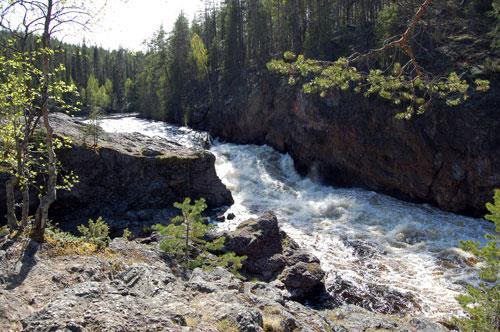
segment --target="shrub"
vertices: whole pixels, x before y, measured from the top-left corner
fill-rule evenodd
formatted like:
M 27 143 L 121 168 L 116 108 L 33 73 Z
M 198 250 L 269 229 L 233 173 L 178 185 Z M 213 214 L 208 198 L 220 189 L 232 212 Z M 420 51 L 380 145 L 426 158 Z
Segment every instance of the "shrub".
M 52 225 L 48 225 L 45 232 L 45 243 L 48 245 L 50 254 L 57 256 L 80 255 L 90 255 L 95 254 L 98 250 L 97 246 L 91 243 L 85 242 L 83 238 L 72 235 L 71 233 L 65 232 Z
M 131 240 L 133 236 L 132 232 L 127 228 L 123 231 L 123 233 L 122 237 L 127 240 Z
M 495 223 L 495 234 L 486 234 L 487 244 L 483 246 L 479 243 L 471 241 L 462 241 L 462 248 L 474 254 L 481 260 L 483 265 L 479 272 L 479 278 L 483 281 L 478 287 L 468 286 L 467 293 L 458 297 L 459 302 L 468 316 L 467 318 L 455 318 L 454 321 L 462 331 L 493 331 L 500 330 L 500 286 L 497 282 L 500 271 L 500 247 L 498 246 L 500 239 L 500 190 L 495 190 L 494 203 L 489 203 L 485 206 L 490 213 L 484 217 Z
M 217 260 L 215 261 L 215 265 L 218 266 L 225 268 L 232 272 L 234 274 L 238 276 L 240 276 L 239 272 L 238 272 L 242 267 L 243 263 L 246 259 L 248 257 L 244 256 L 238 256 L 233 252 L 230 252 L 226 253 L 221 256 L 217 256 Z
M 89 219 L 88 227 L 83 225 L 78 226 L 78 230 L 84 238 L 86 242 L 94 244 L 99 250 L 101 250 L 108 247 L 111 240 L 109 236 L 109 227 L 101 216 L 95 221 Z

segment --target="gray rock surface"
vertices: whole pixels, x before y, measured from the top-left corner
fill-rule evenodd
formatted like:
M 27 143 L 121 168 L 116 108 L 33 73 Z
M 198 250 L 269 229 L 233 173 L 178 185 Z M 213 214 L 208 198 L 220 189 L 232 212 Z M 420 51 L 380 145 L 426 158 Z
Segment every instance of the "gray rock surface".
M 352 305 L 344 306 L 331 310 L 317 310 L 290 299 L 287 291 L 282 289 L 281 281 L 265 282 L 243 281 L 221 267 L 207 272 L 199 268 L 191 272 L 185 271 L 157 249 L 156 245 L 147 245 L 118 238 L 113 240 L 110 246 L 112 253 L 89 256 L 57 256 L 51 251 L 49 245 L 40 246 L 26 240 L 2 244 L 0 251 L 0 331 L 215 331 L 243 331 L 248 332 L 275 331 L 365 331 L 385 329 L 391 331 L 444 331 L 440 325 L 421 317 L 399 318 L 395 316 L 377 314 Z
M 59 191 L 57 201 L 51 208 L 51 216 L 63 226 L 70 227 L 85 222 L 87 218 L 102 216 L 107 219 L 112 228 L 123 229 L 130 226 L 139 228 L 160 222 L 168 221 L 169 214 L 168 209 L 172 207 L 173 202 L 182 200 L 186 197 L 198 198 L 204 197 L 210 207 L 218 207 L 232 204 L 233 200 L 231 194 L 216 175 L 215 168 L 215 156 L 202 148 L 185 147 L 178 142 L 165 139 L 147 137 L 137 133 L 125 134 L 101 134 L 97 151 L 84 143 L 83 124 L 77 120 L 63 114 L 53 114 L 51 119 L 56 135 L 69 137 L 72 141 L 72 148 L 60 151 L 59 156 L 65 171 L 72 171 L 79 177 L 79 181 L 71 191 Z M 4 183 L 0 176 L 0 218 L 3 219 L 5 214 L 5 202 Z

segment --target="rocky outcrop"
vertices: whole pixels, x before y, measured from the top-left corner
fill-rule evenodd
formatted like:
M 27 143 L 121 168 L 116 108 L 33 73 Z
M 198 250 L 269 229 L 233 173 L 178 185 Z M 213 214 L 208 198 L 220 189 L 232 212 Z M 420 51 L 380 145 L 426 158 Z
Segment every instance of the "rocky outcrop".
M 210 208 L 233 204 L 232 196 L 217 176 L 214 165 L 216 157 L 202 148 L 188 148 L 175 141 L 147 137 L 137 133 L 129 134 L 101 134 L 98 149 L 93 149 L 85 144 L 81 123 L 63 114 L 54 114 L 51 119 L 56 135 L 70 137 L 72 148 L 59 151 L 58 156 L 66 172 L 72 171 L 79 177 L 79 181 L 71 191 L 58 191 L 58 201 L 51 207 L 51 216 L 63 225 L 69 226 L 81 223 L 87 219 L 104 216 L 112 227 L 118 229 L 133 226 L 140 228 L 159 222 L 168 220 L 173 202 L 183 200 L 186 196 L 194 199 L 204 197 Z M 4 201 L 0 193 L 0 214 L 3 218 Z M 1 193 L 4 186 L 0 184 Z
M 34 244 L 28 245 L 21 241 L 12 243 L 0 250 L 0 331 L 138 331 L 245 331 L 249 332 L 272 331 L 365 331 L 381 329 L 392 331 L 445 331 L 441 325 L 417 316 L 405 318 L 374 313 L 352 305 L 331 309 L 316 309 L 289 299 L 276 283 L 242 280 L 221 267 L 207 271 L 197 269 L 188 273 L 166 257 L 153 245 L 146 245 L 118 238 L 109 245 L 114 254 L 100 254 L 92 256 L 54 256 L 47 245 L 41 246 Z
M 361 94 L 340 93 L 327 99 L 308 97 L 285 85 L 277 86 L 265 83 L 249 97 L 246 106 L 232 107 L 230 103 L 224 109 L 214 113 L 211 123 L 203 123 L 201 127 L 209 129 L 213 135 L 232 142 L 248 144 L 267 144 L 292 156 L 298 169 L 303 173 L 313 172 L 329 183 L 346 186 L 360 186 L 408 200 L 432 203 L 443 209 L 455 212 L 477 215 L 483 215 L 485 202 L 490 201 L 495 187 L 500 187 L 500 119 L 499 113 L 500 97 L 496 81 L 491 81 L 492 90 L 486 94 L 474 94 L 462 107 L 450 108 L 435 103 L 435 107 L 409 121 L 398 120 L 393 117 L 397 112 L 392 105 L 375 98 L 364 98 Z
M 225 250 L 247 257 L 243 264 L 242 273 L 250 279 L 256 279 L 268 282 L 274 282 L 276 286 L 285 289 L 288 297 L 302 302 L 327 304 L 336 307 L 347 304 L 353 304 L 379 313 L 398 314 L 413 312 L 420 309 L 414 294 L 399 291 L 391 287 L 369 283 L 360 285 L 339 275 L 332 271 L 332 276 L 325 282 L 326 273 L 322 270 L 319 259 L 302 248 L 284 232 L 280 230 L 277 218 L 271 211 L 259 217 L 242 222 L 234 231 L 226 234 Z M 367 245 L 363 248 L 359 243 L 357 249 L 360 254 L 364 254 L 366 259 L 370 258 L 369 252 L 375 250 Z
M 303 301 L 310 300 L 317 296 L 325 293 L 324 277 L 325 273 L 320 266 L 320 262 L 317 258 L 300 248 L 287 234 L 280 230 L 277 218 L 273 213 L 269 212 L 256 219 L 251 219 L 240 224 L 236 230 L 226 235 L 225 250 L 247 257 L 243 264 L 243 271 L 248 277 L 266 281 L 278 280 L 289 293 L 290 298 Z
M 397 314 L 413 312 L 421 309 L 416 299 L 414 294 L 397 290 L 388 286 L 375 284 L 370 282 L 359 284 L 347 279 L 340 275 L 334 274 L 327 286 L 327 291 L 331 296 L 330 300 L 334 306 L 339 306 L 348 304 L 352 304 L 374 312 L 390 314 Z

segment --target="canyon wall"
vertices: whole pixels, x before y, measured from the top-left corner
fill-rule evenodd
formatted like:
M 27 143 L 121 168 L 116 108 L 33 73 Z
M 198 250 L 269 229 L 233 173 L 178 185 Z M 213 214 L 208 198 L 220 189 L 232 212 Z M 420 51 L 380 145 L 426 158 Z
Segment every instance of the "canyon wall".
M 399 120 L 394 117 L 396 111 L 392 105 L 377 98 L 365 98 L 359 94 L 343 93 L 324 99 L 307 96 L 286 85 L 276 86 L 263 86 L 249 97 L 245 107 L 233 108 L 229 102 L 223 110 L 209 114 L 208 121 L 197 125 L 210 130 L 213 135 L 228 141 L 239 143 L 267 144 L 292 156 L 299 171 L 304 174 L 312 172 L 321 177 L 326 183 L 344 186 L 358 186 L 412 201 L 427 202 L 449 211 L 478 216 L 484 214 L 484 203 L 491 200 L 494 188 L 500 188 L 500 97 L 496 88 L 485 94 L 475 94 L 464 104 L 454 109 L 436 104 L 424 114 L 409 120 Z

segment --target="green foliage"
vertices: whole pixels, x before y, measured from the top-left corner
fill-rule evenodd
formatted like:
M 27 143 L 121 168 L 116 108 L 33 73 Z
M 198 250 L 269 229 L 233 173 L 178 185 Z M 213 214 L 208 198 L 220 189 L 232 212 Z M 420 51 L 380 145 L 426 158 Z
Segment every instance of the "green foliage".
M 92 244 L 96 245 L 98 249 L 104 249 L 108 247 L 111 240 L 109 236 L 109 227 L 106 223 L 103 218 L 99 217 L 96 221 L 89 219 L 88 226 L 82 225 L 78 226 L 78 230 L 82 235 L 86 242 L 92 243 Z
M 49 250 L 48 249 L 49 254 L 57 256 L 87 255 L 104 254 L 108 254 L 111 252 L 105 248 L 98 246 L 95 241 L 89 241 L 84 237 L 79 237 L 67 232 L 63 231 L 56 226 L 49 223 L 45 230 L 45 242 Z
M 500 270 L 500 244 L 499 246 L 500 238 L 500 190 L 495 190 L 494 203 L 488 203 L 486 206 L 490 213 L 485 216 L 486 219 L 494 222 L 496 227 L 495 234 L 489 234 L 485 236 L 488 241 L 488 243 L 482 247 L 480 243 L 471 241 L 462 241 L 462 247 L 463 249 L 470 252 L 475 255 L 483 261 L 484 265 L 481 269 L 479 277 L 485 281 L 496 282 L 499 276 Z
M 401 24 L 401 20 L 400 18 L 401 14 L 399 10 L 399 5 L 395 3 L 391 3 L 383 7 L 383 9 L 379 13 L 375 25 L 375 27 L 377 38 L 380 42 L 383 42 L 391 37 L 401 33 L 402 29 Z
M 242 268 L 243 264 L 247 257 L 245 256 L 237 256 L 234 252 L 230 252 L 217 257 L 217 261 L 215 263 L 216 266 L 219 266 L 227 269 L 236 275 L 240 275 L 238 271 Z
M 65 243 L 78 244 L 84 241 L 83 238 L 79 237 L 67 232 L 65 232 L 60 229 L 57 226 L 50 224 L 47 227 L 46 232 L 46 236 L 51 238 L 56 241 L 61 243 Z
M 493 0 L 492 3 L 492 11 L 490 12 L 490 16 L 492 17 L 494 21 L 490 35 L 492 38 L 492 43 L 491 47 L 496 50 L 500 50 L 500 0 Z
M 187 198 L 181 203 L 175 203 L 174 206 L 182 211 L 181 215 L 172 218 L 172 222 L 169 226 L 155 225 L 154 230 L 167 237 L 160 242 L 160 249 L 184 261 L 184 262 L 189 269 L 204 266 L 208 268 L 219 266 L 226 268 L 236 274 L 246 257 L 237 256 L 233 253 L 226 253 L 222 255 L 217 255 L 224 246 L 225 238 L 221 237 L 210 241 L 206 239 L 209 232 L 213 230 L 213 225 L 206 222 L 202 215 L 207 207 L 205 200 L 203 199 L 196 200 L 193 204 L 191 198 Z
M 133 236 L 132 232 L 127 228 L 125 229 L 124 229 L 122 237 L 127 240 L 131 240 Z
M 174 203 L 174 206 L 182 211 L 182 215 L 172 218 L 172 222 L 169 226 L 156 225 L 155 228 L 160 234 L 169 236 L 160 243 L 160 248 L 169 253 L 179 256 L 184 255 L 185 260 L 188 261 L 191 255 L 197 251 L 200 247 L 204 247 L 207 242 L 203 239 L 210 229 L 209 225 L 205 223 L 202 214 L 207 206 L 204 199 L 196 200 L 193 205 L 190 198 L 186 198 L 183 203 Z
M 201 38 L 198 34 L 194 33 L 191 39 L 191 45 L 192 55 L 195 61 L 197 68 L 199 77 L 203 77 L 207 74 L 208 68 L 208 53 L 206 48 Z
M 495 189 L 494 199 L 494 203 L 488 203 L 487 202 L 486 207 L 489 212 L 485 217 L 488 220 L 492 221 L 496 226 L 496 231 L 500 233 L 500 191 L 498 188 L 496 191 Z
M 296 59 L 296 57 L 295 53 L 294 53 L 290 51 L 286 51 L 285 53 L 284 51 L 284 56 L 283 56 L 286 61 L 292 61 Z
M 290 85 L 294 85 L 298 82 L 302 82 L 302 89 L 304 93 L 315 94 L 325 97 L 329 96 L 332 92 L 338 90 L 345 91 L 351 89 L 357 93 L 363 93 L 365 97 L 376 95 L 391 102 L 396 105 L 406 105 L 406 110 L 397 114 L 396 117 L 402 119 L 409 119 L 415 114 L 423 114 L 434 97 L 442 99 L 450 106 L 457 106 L 469 98 L 470 85 L 455 73 L 451 73 L 448 77 L 437 80 L 426 80 L 406 75 L 400 63 L 395 63 L 391 71 L 387 72 L 377 69 L 372 69 L 365 73 L 361 72 L 344 57 L 329 63 L 305 58 L 302 54 L 298 56 L 295 61 L 290 61 L 290 56 L 285 54 L 284 60 L 271 60 L 267 65 L 268 70 L 278 73 L 288 78 Z M 475 83 L 477 92 L 486 92 L 489 88 L 489 81 L 477 79 Z
M 486 332 L 493 331 L 498 331 L 500 328 L 500 285 L 490 286 L 483 284 L 478 287 L 467 286 L 467 295 L 462 295 L 457 298 L 459 302 L 466 312 L 469 318 L 457 318 L 453 321 L 459 326 L 461 331 L 477 332 L 482 331 Z
M 467 294 L 459 296 L 458 300 L 467 314 L 469 318 L 455 318 L 454 321 L 463 331 L 494 331 L 500 329 L 500 286 L 497 281 L 500 275 L 500 190 L 495 190 L 494 203 L 488 203 L 486 206 L 489 212 L 485 218 L 495 223 L 495 234 L 486 234 L 487 244 L 483 245 L 470 241 L 462 241 L 462 248 L 476 255 L 481 261 L 482 265 L 479 274 L 480 279 L 484 281 L 477 287 L 467 286 Z
M 46 137 L 40 137 L 41 131 L 36 130 L 40 113 L 40 100 L 45 99 L 51 110 L 72 112 L 78 109 L 78 103 L 73 104 L 66 101 L 72 95 L 77 96 L 76 87 L 63 81 L 60 77 L 65 70 L 64 65 L 55 65 L 45 72 L 39 68 L 44 59 L 50 59 L 60 54 L 52 49 L 41 48 L 36 43 L 32 50 L 24 51 L 18 47 L 15 40 L 7 40 L 0 50 L 0 103 L 0 153 L 2 157 L 0 167 L 11 175 L 12 190 L 26 192 L 34 188 L 39 196 L 45 195 L 52 162 L 56 167 L 56 173 L 61 170 L 60 164 L 57 160 L 49 162 L 52 149 L 47 148 Z M 56 189 L 69 189 L 76 180 L 75 175 L 71 173 L 58 177 L 59 183 L 55 183 Z M 64 138 L 51 138 L 54 150 L 58 150 L 69 146 Z M 8 204 L 9 211 L 15 211 L 15 195 L 11 194 Z M 15 213 L 9 213 L 9 221 L 10 225 L 17 225 Z M 27 212 L 23 211 L 22 225 L 27 227 L 28 219 Z M 22 206 L 28 205 L 24 194 Z
M 109 107 L 111 103 L 110 95 L 109 95 L 112 91 L 112 84 L 110 80 L 107 80 L 105 84 L 100 86 L 98 81 L 94 75 L 90 75 L 87 83 L 87 87 L 85 91 L 85 101 L 91 111 L 93 108 L 105 109 Z

